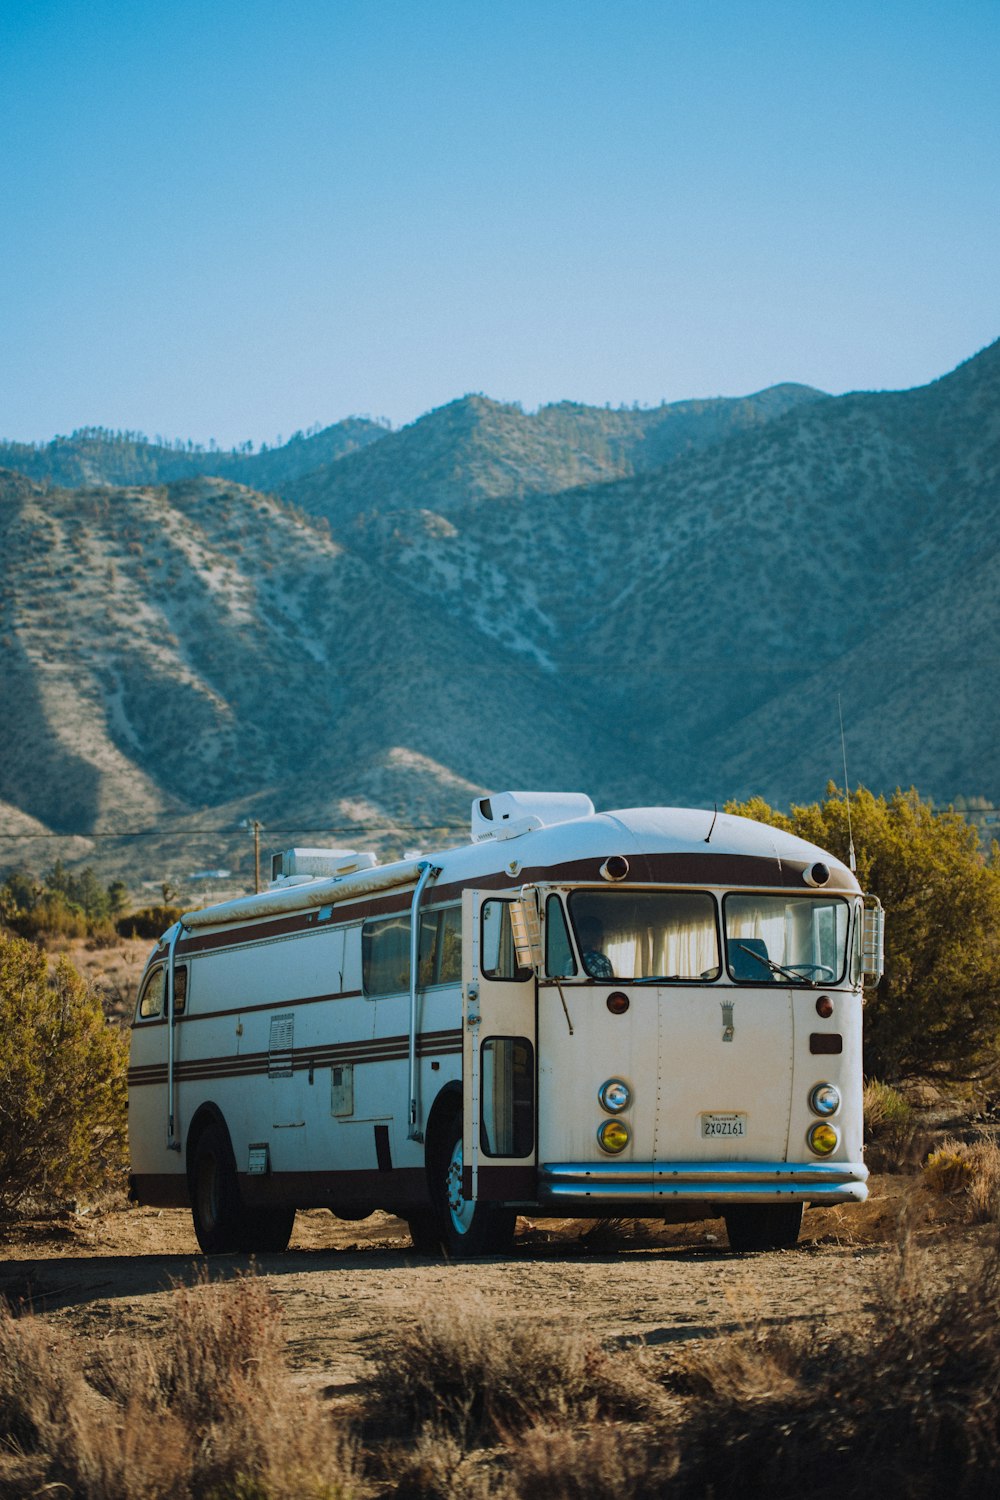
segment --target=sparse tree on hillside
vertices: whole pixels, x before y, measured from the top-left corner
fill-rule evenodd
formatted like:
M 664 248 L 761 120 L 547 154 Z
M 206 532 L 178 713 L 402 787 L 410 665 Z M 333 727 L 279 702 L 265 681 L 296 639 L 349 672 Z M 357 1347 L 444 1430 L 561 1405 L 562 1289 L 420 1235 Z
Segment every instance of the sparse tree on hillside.
M 913 789 L 885 798 L 860 787 L 849 800 L 860 885 L 878 896 L 886 909 L 886 969 L 878 988 L 869 994 L 865 1018 L 865 1063 L 867 1074 L 890 1080 L 911 1071 L 943 1068 L 960 1076 L 1000 1061 L 1000 869 L 996 844 L 988 857 L 981 854 L 976 831 L 955 811 L 938 812 Z M 847 805 L 842 793 L 831 783 L 824 803 L 793 807 L 787 815 L 773 809 L 760 797 L 726 805 L 726 810 L 786 829 L 846 860 L 848 849 Z

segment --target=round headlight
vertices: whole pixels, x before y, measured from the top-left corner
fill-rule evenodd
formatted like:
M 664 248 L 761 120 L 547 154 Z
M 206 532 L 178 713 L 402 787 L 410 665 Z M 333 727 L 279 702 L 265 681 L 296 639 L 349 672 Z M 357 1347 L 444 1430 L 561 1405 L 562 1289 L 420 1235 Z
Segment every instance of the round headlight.
M 825 1122 L 812 1125 L 807 1134 L 807 1142 L 811 1150 L 819 1156 L 828 1156 L 834 1151 L 839 1143 L 839 1136 L 835 1127 Z
M 835 1114 L 840 1107 L 841 1097 L 837 1088 L 829 1083 L 823 1082 L 816 1085 L 811 1092 L 809 1099 L 809 1106 L 813 1113 L 822 1117 L 829 1117 Z
M 626 1124 L 618 1119 L 613 1119 L 602 1124 L 597 1133 L 598 1142 L 602 1149 L 611 1154 L 618 1154 L 628 1145 L 630 1138 L 630 1133 Z
M 626 1083 L 618 1078 L 611 1078 L 604 1083 L 598 1091 L 599 1102 L 606 1111 L 613 1114 L 617 1114 L 624 1110 L 631 1102 L 631 1092 Z

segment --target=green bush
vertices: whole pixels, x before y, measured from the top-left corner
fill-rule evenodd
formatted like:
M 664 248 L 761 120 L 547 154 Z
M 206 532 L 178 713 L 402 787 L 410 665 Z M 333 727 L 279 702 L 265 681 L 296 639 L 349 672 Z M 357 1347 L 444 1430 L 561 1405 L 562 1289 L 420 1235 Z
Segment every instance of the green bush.
M 1000 874 L 996 845 L 987 858 L 980 850 L 976 830 L 954 811 L 938 812 L 913 789 L 885 798 L 860 787 L 850 798 L 851 825 L 857 856 L 857 877 L 863 889 L 878 896 L 886 910 L 886 963 L 882 981 L 868 996 L 865 1017 L 865 1072 L 887 1080 L 940 1067 L 964 1075 L 979 1064 L 995 1062 L 1000 1034 Z M 842 793 L 831 783 L 824 803 L 792 807 L 788 815 L 775 811 L 758 796 L 743 804 L 727 804 L 726 809 L 785 829 L 848 861 L 848 808 Z
M 126 1036 L 105 1021 L 100 1001 L 66 959 L 59 959 L 51 973 L 44 953 L 26 940 L 0 934 L 0 1214 L 10 1214 L 27 1202 L 50 1206 L 109 1184 L 124 1172 L 126 1160 L 126 1076 L 128 1044 Z
M 119 919 L 116 925 L 118 933 L 123 937 L 140 938 L 156 941 L 171 926 L 178 920 L 182 913 L 182 908 L 171 905 L 162 905 L 143 908 Z

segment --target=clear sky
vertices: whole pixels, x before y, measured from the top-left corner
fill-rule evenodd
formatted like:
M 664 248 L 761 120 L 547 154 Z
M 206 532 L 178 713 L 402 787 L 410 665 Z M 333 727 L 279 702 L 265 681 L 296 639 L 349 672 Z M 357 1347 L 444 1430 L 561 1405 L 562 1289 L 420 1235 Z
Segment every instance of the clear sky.
M 364 412 L 400 424 L 471 390 L 533 406 L 560 398 L 614 404 L 747 392 L 787 379 L 833 390 L 909 387 L 939 376 L 1000 334 L 1000 0 L 0 0 L 0 437 L 39 440 L 89 423 L 233 445 Z

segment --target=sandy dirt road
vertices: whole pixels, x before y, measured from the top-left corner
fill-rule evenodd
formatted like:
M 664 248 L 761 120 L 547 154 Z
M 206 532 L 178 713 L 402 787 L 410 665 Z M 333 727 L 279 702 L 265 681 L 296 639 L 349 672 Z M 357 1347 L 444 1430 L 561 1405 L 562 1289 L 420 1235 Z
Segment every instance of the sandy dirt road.
M 874 1179 L 872 1197 L 865 1206 L 806 1212 L 801 1243 L 795 1250 L 738 1256 L 729 1253 L 722 1221 L 665 1229 L 647 1221 L 595 1231 L 580 1221 L 524 1223 L 510 1258 L 451 1264 L 414 1253 L 403 1223 L 380 1213 L 361 1223 L 345 1224 L 320 1211 L 301 1214 L 288 1252 L 260 1257 L 255 1267 L 281 1302 L 292 1367 L 304 1384 L 346 1395 L 363 1382 L 373 1357 L 402 1324 L 427 1310 L 476 1301 L 485 1315 L 512 1322 L 579 1324 L 604 1342 L 642 1340 L 651 1345 L 706 1336 L 760 1320 L 770 1324 L 818 1321 L 827 1324 L 875 1305 L 877 1282 L 891 1263 L 898 1211 L 909 1189 L 904 1179 Z M 172 1285 L 193 1281 L 209 1267 L 213 1279 L 248 1271 L 245 1257 L 203 1258 L 198 1251 L 186 1211 L 133 1209 L 21 1225 L 0 1244 L 0 1294 L 65 1329 L 89 1351 L 124 1338 L 155 1338 L 169 1316 Z M 961 1274 L 961 1233 L 931 1219 L 921 1233 L 929 1244 L 947 1234 L 948 1253 L 933 1258 L 942 1281 Z

